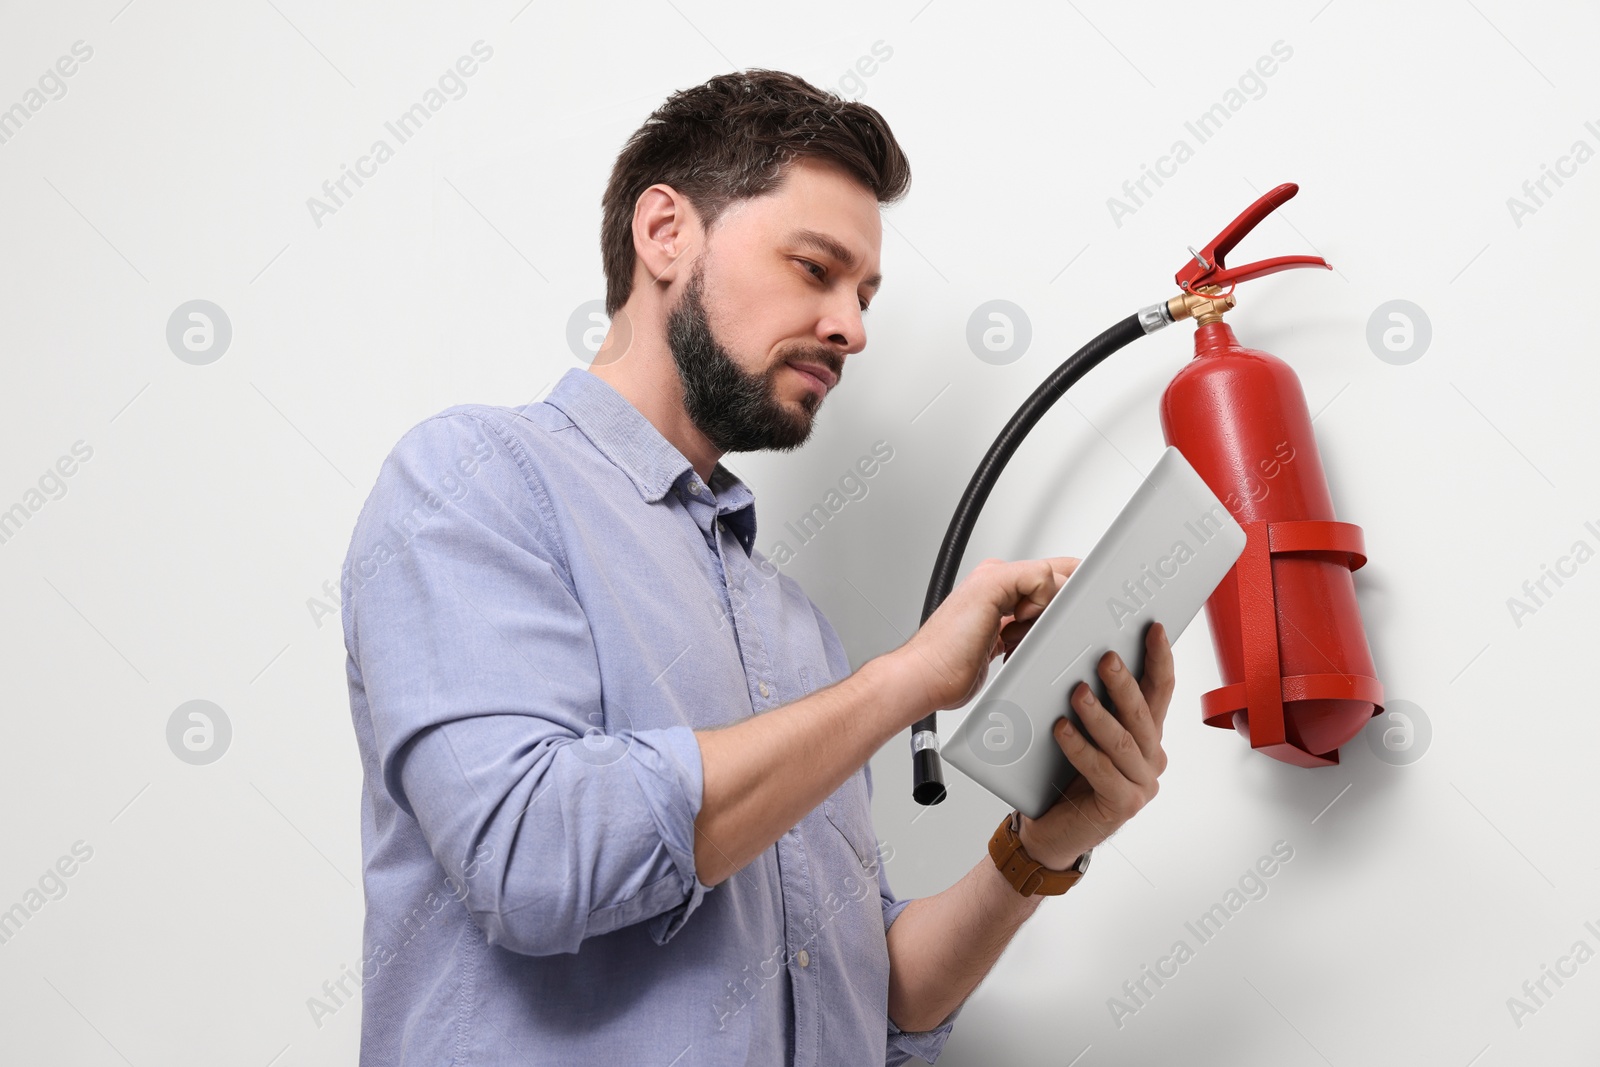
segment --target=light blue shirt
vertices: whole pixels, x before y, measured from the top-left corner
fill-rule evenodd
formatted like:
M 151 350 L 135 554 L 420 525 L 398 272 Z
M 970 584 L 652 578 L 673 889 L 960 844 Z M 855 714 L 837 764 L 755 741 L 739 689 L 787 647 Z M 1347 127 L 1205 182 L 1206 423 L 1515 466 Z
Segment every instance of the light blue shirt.
M 887 930 L 908 902 L 892 895 L 870 816 L 870 767 L 864 767 L 742 870 L 710 889 L 696 878 L 693 823 L 702 803 L 702 765 L 694 732 L 769 712 L 850 674 L 838 634 L 798 584 L 756 550 L 753 492 L 719 463 L 705 486 L 688 461 L 613 387 L 584 368 L 570 368 L 544 400 L 520 408 L 459 404 L 408 429 L 385 461 L 359 517 L 343 571 L 343 618 L 352 717 L 364 770 L 362 820 L 365 896 L 361 1061 L 367 1067 L 541 1065 L 854 1065 L 937 1058 L 959 1008 L 937 1030 L 903 1034 L 887 1017 Z

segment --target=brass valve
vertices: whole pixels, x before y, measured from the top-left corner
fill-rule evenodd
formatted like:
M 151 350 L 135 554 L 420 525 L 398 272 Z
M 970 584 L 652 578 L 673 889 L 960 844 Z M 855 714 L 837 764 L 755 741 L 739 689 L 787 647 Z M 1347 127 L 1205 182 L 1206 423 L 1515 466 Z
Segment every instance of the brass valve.
M 1236 301 L 1232 293 L 1217 296 L 1218 286 L 1204 286 L 1199 291 L 1182 293 L 1169 299 L 1167 308 L 1173 322 L 1193 317 L 1198 325 L 1221 322 L 1223 313 L 1235 307 Z

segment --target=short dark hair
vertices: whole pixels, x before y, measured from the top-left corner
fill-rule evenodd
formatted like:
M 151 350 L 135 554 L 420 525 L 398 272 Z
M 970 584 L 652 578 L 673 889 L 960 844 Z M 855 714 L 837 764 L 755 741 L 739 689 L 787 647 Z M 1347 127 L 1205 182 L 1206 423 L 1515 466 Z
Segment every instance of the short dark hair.
M 734 202 L 771 192 L 783 182 L 787 168 L 799 157 L 825 159 L 842 167 L 885 204 L 902 198 L 910 186 L 910 165 L 882 115 L 874 108 L 818 88 L 793 74 L 753 67 L 743 72 L 715 76 L 704 84 L 673 93 L 628 140 L 616 160 L 604 195 L 601 243 L 608 315 L 614 315 L 630 297 L 635 259 L 631 226 L 637 199 L 656 182 L 669 185 L 688 198 L 708 232 L 725 209 Z

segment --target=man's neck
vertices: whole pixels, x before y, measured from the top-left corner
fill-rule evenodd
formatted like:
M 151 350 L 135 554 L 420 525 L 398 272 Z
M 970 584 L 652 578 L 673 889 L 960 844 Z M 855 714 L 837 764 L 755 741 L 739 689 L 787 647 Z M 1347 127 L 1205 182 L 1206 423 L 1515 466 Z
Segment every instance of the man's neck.
M 615 361 L 590 365 L 589 371 L 609 384 L 628 401 L 691 463 L 700 479 L 708 484 L 713 470 L 722 453 L 712 445 L 694 424 L 684 406 L 682 384 L 669 353 L 649 353 L 638 351 L 637 338 L 634 349 Z

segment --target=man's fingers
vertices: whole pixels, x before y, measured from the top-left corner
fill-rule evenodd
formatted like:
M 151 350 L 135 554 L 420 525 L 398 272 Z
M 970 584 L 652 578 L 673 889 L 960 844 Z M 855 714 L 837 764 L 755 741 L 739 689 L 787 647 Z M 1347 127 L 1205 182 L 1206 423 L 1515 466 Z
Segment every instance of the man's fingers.
M 1057 573 L 1064 579 L 1072 574 L 1082 560 L 1076 557 L 1058 556 L 1056 557 L 1046 557 L 1045 561 L 1050 565 L 1053 571 Z
M 1166 715 L 1175 686 L 1175 667 L 1170 642 L 1163 626 L 1158 623 L 1152 625 L 1145 639 L 1146 652 L 1143 669 L 1139 684 L 1159 733 L 1163 728 Z
M 1027 566 L 1028 585 L 1019 583 L 1019 591 L 1024 593 L 1025 599 L 1019 601 L 1015 611 L 1015 618 L 1022 620 L 1036 619 L 1065 583 L 1080 561 L 1073 557 L 1049 557 L 1043 559 L 1020 561 L 1019 565 Z
M 1077 558 L 1063 556 L 1010 562 L 994 557 L 984 558 L 973 573 L 983 570 L 995 584 L 989 586 L 990 595 L 995 597 L 995 606 L 1001 614 L 1002 625 L 1010 621 L 1027 621 L 1038 617 L 1080 562 Z
M 1122 777 L 1105 753 L 1091 744 L 1085 734 L 1066 716 L 1054 723 L 1055 736 L 1064 753 L 1096 792 L 1111 788 L 1114 780 Z
M 1056 722 L 1057 737 L 1065 754 L 1092 788 L 1095 795 L 1104 807 L 1113 811 L 1136 811 L 1139 805 L 1138 788 L 1119 767 L 1106 742 L 1096 737 L 1099 747 L 1090 743 L 1088 736 L 1067 717 Z M 1099 714 L 1109 718 L 1097 703 L 1089 704 L 1080 700 L 1087 688 L 1080 685 L 1080 691 L 1073 700 L 1083 727 L 1093 732 L 1097 709 Z
M 1155 773 L 1150 764 L 1159 748 L 1159 734 L 1138 684 L 1126 666 L 1115 653 L 1109 652 L 1100 659 L 1098 672 L 1117 711 L 1115 717 L 1096 702 L 1092 706 L 1099 710 L 1103 722 L 1091 722 L 1095 738 L 1112 756 L 1117 766 L 1129 780 L 1148 786 L 1154 785 Z M 1093 698 L 1087 685 L 1081 685 L 1086 706 Z
M 1024 620 L 1002 620 L 1001 635 L 1008 645 L 1014 646 L 1019 643 L 1032 627 L 1037 618 Z
M 1023 560 L 1007 565 L 1011 569 L 1002 579 L 1000 591 L 1001 602 L 997 606 L 1002 613 L 1008 613 L 1017 621 L 1029 621 L 1039 616 L 1057 591 L 1062 579 L 1046 560 Z

